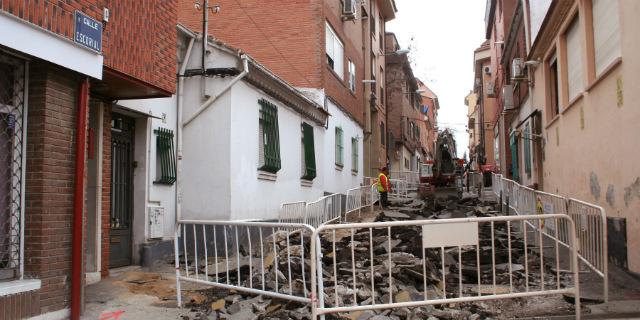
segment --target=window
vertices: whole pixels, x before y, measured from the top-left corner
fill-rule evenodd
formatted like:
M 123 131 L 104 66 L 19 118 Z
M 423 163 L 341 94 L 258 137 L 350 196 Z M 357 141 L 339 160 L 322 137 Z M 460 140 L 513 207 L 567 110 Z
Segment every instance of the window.
M 404 160 L 405 164 L 403 165 L 405 165 L 405 169 L 410 169 L 410 163 L 409 159 L 405 157 Z
M 595 68 L 596 76 L 598 76 L 617 58 L 621 56 L 620 47 L 620 41 L 619 10 L 617 1 L 597 0 L 592 0 L 593 24 L 595 63 Z
M 510 137 L 510 146 L 512 158 L 511 160 L 512 170 L 512 177 L 514 181 L 520 181 L 519 176 L 518 155 L 518 148 L 517 137 L 515 133 L 516 132 L 511 132 Z
M 172 130 L 161 128 L 159 128 L 153 131 L 156 135 L 156 179 L 154 183 L 172 185 L 176 180 L 176 162 L 174 150 L 174 144 L 173 142 L 174 134 Z
M 343 44 L 338 37 L 334 31 L 328 23 L 326 23 L 326 48 L 327 62 L 333 71 L 337 74 L 340 79 L 343 79 L 344 72 L 343 67 L 344 48 Z
M 528 178 L 532 177 L 531 176 L 531 158 L 530 145 L 531 137 L 529 124 L 527 123 L 525 126 L 524 131 L 523 144 L 524 158 L 525 174 L 526 172 Z
M 351 148 L 352 154 L 351 152 L 352 160 L 352 172 L 358 172 L 358 164 L 359 154 L 358 145 L 358 141 L 356 138 L 352 138 L 351 141 Z
M 376 94 L 375 89 L 376 91 L 376 58 L 374 53 L 372 51 L 371 54 L 371 64 L 370 66 L 371 80 L 373 80 L 370 85 L 370 87 L 371 93 L 375 95 Z
M 279 144 L 279 132 L 277 107 L 264 99 L 260 99 L 259 102 L 260 106 L 259 133 L 259 170 L 275 173 L 279 171 L 281 167 Z
M 344 148 L 343 143 L 343 131 L 340 127 L 336 127 L 335 130 L 335 164 L 339 166 L 343 166 L 344 165 L 343 158 L 343 152 Z
M 579 18 L 576 16 L 570 25 L 566 33 L 567 68 L 568 94 L 568 100 L 571 101 L 583 91 L 584 73 L 582 59 L 582 48 Z
M 555 117 L 559 112 L 559 89 L 558 72 L 557 59 L 555 55 L 551 59 L 549 63 L 549 83 L 548 81 L 549 99 L 550 99 L 549 106 L 551 118 Z
M 349 81 L 349 87 L 352 92 L 355 92 L 356 88 L 355 64 L 349 59 L 348 61 Z
M 381 66 L 379 70 L 380 83 L 380 87 L 379 85 L 380 91 L 380 105 L 383 105 L 384 103 L 384 97 L 385 93 L 383 89 L 383 84 L 384 70 Z
M 302 123 L 301 127 L 302 135 L 301 143 L 302 149 L 302 179 L 309 180 L 313 180 L 317 176 L 316 169 L 315 157 L 314 142 L 314 134 L 313 127 L 306 123 Z
M 385 129 L 385 125 L 382 121 L 380 124 L 380 137 L 381 143 L 384 147 L 385 143 L 386 132 Z
M 374 36 L 376 31 L 376 24 L 377 26 L 376 19 L 374 13 L 376 11 L 372 11 L 371 17 L 370 20 L 370 31 L 372 36 Z M 373 5 L 374 2 L 372 2 L 372 7 Z
M 24 109 L 24 90 L 25 86 L 24 71 L 24 62 L 0 52 L 0 280 L 20 278 L 21 252 L 21 244 L 24 238 L 21 234 L 21 227 L 23 216 L 23 206 L 24 196 L 22 192 L 24 174 L 22 165 L 24 160 L 24 129 L 26 125 L 23 115 Z

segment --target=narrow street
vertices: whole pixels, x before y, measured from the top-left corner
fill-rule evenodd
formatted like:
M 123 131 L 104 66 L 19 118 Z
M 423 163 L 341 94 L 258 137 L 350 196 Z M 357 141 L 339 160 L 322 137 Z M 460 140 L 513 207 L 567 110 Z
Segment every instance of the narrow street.
M 640 126 L 640 56 L 640 0 L 0 0 L 0 320 L 80 320 L 347 319 L 351 320 L 606 319 L 640 319 Z

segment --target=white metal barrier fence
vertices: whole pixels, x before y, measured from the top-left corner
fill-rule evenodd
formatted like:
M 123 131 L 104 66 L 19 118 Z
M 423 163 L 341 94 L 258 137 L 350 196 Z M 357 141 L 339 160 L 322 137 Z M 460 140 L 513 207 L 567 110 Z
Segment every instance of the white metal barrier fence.
M 540 215 L 559 214 L 569 215 L 575 223 L 575 233 L 579 241 L 578 248 L 578 258 L 582 262 L 599 276 L 603 278 L 603 300 L 608 303 L 608 272 L 607 227 L 605 211 L 601 207 L 574 199 L 570 199 L 557 195 L 531 189 L 509 179 L 505 179 L 502 175 L 494 174 L 492 178 L 494 185 L 493 190 L 497 197 L 502 196 L 502 203 L 518 215 L 536 214 Z M 569 230 L 563 225 L 557 226 L 553 224 L 543 225 L 545 234 L 552 234 L 558 231 L 558 238 L 565 246 L 569 240 Z
M 569 216 L 561 214 L 550 214 L 541 219 L 539 215 L 454 219 L 384 222 L 324 225 L 314 230 L 311 251 L 311 256 L 317 259 L 311 266 L 313 296 L 312 319 L 320 315 L 369 310 L 389 309 L 453 303 L 571 293 L 576 296 L 575 317 L 580 318 L 580 299 L 575 236 L 573 222 Z M 534 226 L 541 220 L 551 222 L 556 225 L 566 224 L 570 240 L 566 249 L 555 237 L 550 237 Z M 552 253 L 541 249 L 536 253 L 527 249 L 527 227 L 537 233 L 538 249 L 552 242 Z M 409 277 L 416 283 L 414 292 L 404 288 L 402 298 L 399 288 L 395 286 L 395 280 Z M 401 234 L 403 238 L 418 242 L 407 252 L 406 246 L 396 248 Z M 524 256 L 523 270 L 514 270 L 515 254 Z M 560 272 L 568 268 L 570 273 Z M 333 286 L 325 289 L 325 283 Z
M 341 194 L 333 194 L 322 197 L 314 202 L 307 203 L 305 211 L 305 223 L 310 225 L 315 228 L 323 224 L 339 220 L 344 212 L 343 197 Z
M 305 223 L 306 203 L 305 201 L 298 201 L 300 202 L 283 203 L 280 208 L 278 218 L 278 222 L 283 223 Z
M 348 215 L 352 213 L 358 212 L 360 215 L 361 210 L 369 206 L 373 212 L 375 200 L 377 202 L 379 194 L 375 185 L 365 186 L 354 188 L 348 190 L 346 196 L 346 206 L 344 216 L 344 222 L 348 221 Z
M 405 199 L 409 198 L 409 187 L 407 182 L 403 180 L 395 179 L 389 179 L 389 180 L 391 187 L 391 192 L 388 193 L 389 198 L 400 199 Z
M 420 183 L 419 176 L 419 172 L 415 171 L 391 171 L 389 176 L 395 179 L 402 180 L 406 181 L 409 188 L 416 188 L 418 187 Z
M 252 294 L 261 295 L 305 303 L 311 303 L 311 285 L 310 268 L 305 265 L 305 255 L 309 258 L 307 248 L 313 247 L 310 242 L 314 228 L 308 225 L 287 223 L 275 223 L 250 221 L 199 221 L 186 220 L 178 222 L 175 233 L 174 247 L 176 276 L 176 285 L 178 305 L 182 305 L 180 280 L 210 285 L 219 288 L 236 290 Z

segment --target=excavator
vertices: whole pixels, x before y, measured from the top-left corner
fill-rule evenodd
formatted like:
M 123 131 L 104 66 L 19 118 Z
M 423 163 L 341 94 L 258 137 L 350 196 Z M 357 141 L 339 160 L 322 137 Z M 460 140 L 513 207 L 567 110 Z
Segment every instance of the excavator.
M 421 165 L 420 172 L 421 194 L 427 194 L 435 192 L 438 189 L 461 189 L 462 176 L 464 172 L 464 159 L 457 158 L 456 147 L 456 142 L 451 132 L 447 128 L 439 133 L 436 141 L 435 156 L 433 160 L 429 160 L 425 163 Z

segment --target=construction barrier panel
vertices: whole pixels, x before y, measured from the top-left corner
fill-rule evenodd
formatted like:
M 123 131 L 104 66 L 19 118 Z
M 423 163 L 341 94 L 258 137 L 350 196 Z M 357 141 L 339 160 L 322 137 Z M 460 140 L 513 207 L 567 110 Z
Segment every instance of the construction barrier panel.
M 305 247 L 314 247 L 310 242 L 314 228 L 308 225 L 302 224 L 249 221 L 202 221 L 184 220 L 178 222 L 176 226 L 174 245 L 176 276 L 176 285 L 178 305 L 182 306 L 181 281 L 186 281 L 214 286 L 219 288 L 235 290 L 251 294 L 261 295 L 304 303 L 311 303 L 311 284 L 310 269 L 304 262 L 309 253 L 305 251 Z
M 358 213 L 359 216 L 363 208 L 370 208 L 371 211 L 373 211 L 375 201 L 377 201 L 379 196 L 375 184 L 370 186 L 365 186 L 354 188 L 348 190 L 346 196 L 346 207 L 344 215 L 344 222 L 348 221 L 348 214 Z
M 280 208 L 278 216 L 278 222 L 283 223 L 305 223 L 306 207 L 306 201 L 298 201 L 300 202 L 283 203 Z
M 567 214 L 549 214 L 542 218 L 538 215 L 384 222 L 324 225 L 316 229 L 313 234 L 312 257 L 316 257 L 315 263 L 310 264 L 313 287 L 312 320 L 322 315 L 360 311 L 417 307 L 431 305 L 562 294 L 573 294 L 576 298 L 575 312 L 576 318 L 580 318 L 579 271 L 577 265 L 577 242 L 575 238 L 573 222 Z M 568 225 L 570 242 L 566 250 L 558 240 L 549 238 L 539 229 L 535 229 L 540 249 L 551 241 L 555 250 L 550 254 L 541 249 L 537 254 L 527 249 L 524 229 L 539 224 L 539 220 Z M 408 277 L 416 282 L 414 290 L 404 289 L 394 286 L 396 279 Z M 416 240 L 415 248 L 408 250 L 395 247 L 400 237 Z M 514 270 L 517 253 L 524 256 L 525 263 Z M 568 273 L 560 271 L 569 269 Z M 524 249 L 518 244 L 523 243 Z
M 578 259 L 603 279 L 603 301 L 608 303 L 608 270 L 607 263 L 608 259 L 606 214 L 603 208 L 598 206 L 575 199 L 570 199 L 557 195 L 540 191 L 536 191 L 521 185 L 498 174 L 494 174 L 492 178 L 494 185 L 493 190 L 496 196 L 502 195 L 503 204 L 508 206 L 516 215 L 526 215 L 535 214 L 539 215 L 560 214 L 568 215 L 573 219 L 575 228 L 573 231 L 579 240 L 578 249 Z M 571 240 L 567 225 L 550 223 L 530 227 L 542 228 L 544 234 L 551 237 L 555 237 L 566 247 Z
M 344 212 L 343 201 L 343 196 L 340 194 L 333 194 L 322 197 L 314 202 L 307 203 L 305 211 L 306 214 L 305 219 L 305 223 L 314 227 L 317 227 L 323 224 L 333 222 L 339 220 Z

